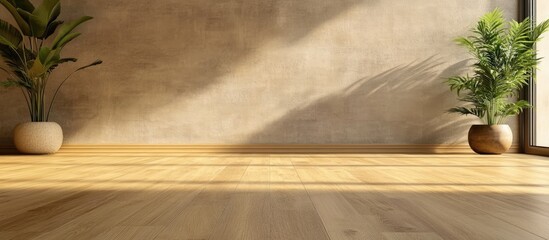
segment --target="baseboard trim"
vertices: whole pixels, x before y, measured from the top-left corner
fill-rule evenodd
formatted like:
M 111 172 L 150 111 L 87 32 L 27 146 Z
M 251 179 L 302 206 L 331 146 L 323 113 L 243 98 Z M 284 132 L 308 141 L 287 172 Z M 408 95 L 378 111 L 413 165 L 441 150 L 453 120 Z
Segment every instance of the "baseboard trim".
M 145 153 L 166 154 L 197 153 L 301 153 L 305 154 L 338 153 L 393 153 L 416 154 L 439 153 L 443 154 L 460 153 L 473 153 L 467 144 L 457 144 L 453 145 L 449 144 L 435 145 L 422 144 L 416 145 L 378 145 L 368 144 L 318 145 L 314 144 L 280 145 L 263 144 L 259 145 L 250 144 L 234 145 L 209 145 L 205 144 L 201 145 L 125 145 L 111 144 L 109 145 L 64 145 L 59 152 L 59 154 L 98 154 L 102 153 L 109 154 L 121 154 L 136 153 L 141 154 Z M 18 152 L 12 147 L 0 147 L 0 153 L 7 154 L 14 154 Z M 520 152 L 519 145 L 513 145 L 509 152 L 514 153 Z

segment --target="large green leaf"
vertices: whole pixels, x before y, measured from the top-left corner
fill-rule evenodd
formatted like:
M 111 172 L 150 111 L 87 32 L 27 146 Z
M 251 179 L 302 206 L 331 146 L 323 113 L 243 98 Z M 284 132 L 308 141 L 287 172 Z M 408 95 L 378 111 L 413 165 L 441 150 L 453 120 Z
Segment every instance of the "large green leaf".
M 2 4 L 10 13 L 13 17 L 17 23 L 22 33 L 27 36 L 32 36 L 29 24 L 23 18 L 18 12 L 16 7 L 6 0 L 0 0 L 0 4 Z
M 76 38 L 82 34 L 80 33 L 69 33 L 69 34 L 65 36 L 62 40 L 57 43 L 58 44 L 53 47 L 55 48 L 62 48 L 68 43 Z
M 37 8 L 31 13 L 22 9 L 17 9 L 18 13 L 26 19 L 30 25 L 31 31 L 33 36 L 42 39 L 48 29 L 48 25 L 56 20 L 60 13 L 61 6 L 59 0 L 44 0 L 41 5 Z
M 53 66 L 56 66 L 60 63 L 58 63 L 61 57 L 60 55 L 61 49 L 55 49 L 57 50 L 52 50 L 45 60 L 44 63 L 45 66 L 48 71 L 50 71 Z
M 19 8 L 29 12 L 33 12 L 35 8 L 33 4 L 28 0 L 9 0 L 9 1 L 15 8 Z
M 51 70 L 59 65 L 59 64 L 72 61 L 76 61 L 76 59 L 72 58 L 67 58 L 63 59 L 62 60 L 60 55 L 61 49 L 57 49 L 53 50 L 48 47 L 45 47 L 45 46 L 40 49 L 39 56 L 40 61 L 44 66 L 47 71 L 51 71 Z
M 37 32 L 34 32 L 36 37 L 40 38 L 43 36 L 47 29 L 48 24 L 54 22 L 60 14 L 61 9 L 61 5 L 59 0 L 44 0 L 40 6 L 33 11 L 33 15 L 37 17 L 39 26 L 40 27 Z
M 58 0 L 44 0 L 41 5 L 36 8 L 32 13 L 41 19 L 45 19 L 50 20 L 51 17 L 57 18 L 59 16 L 60 12 L 60 1 Z
M 30 28 L 31 35 L 29 36 L 34 36 L 34 29 L 37 27 L 33 25 L 35 25 L 38 23 L 36 23 L 38 20 L 36 16 L 35 16 L 30 12 L 26 11 L 22 9 L 17 9 L 18 14 L 27 22 Z
M 42 36 L 42 37 L 40 38 L 45 39 L 52 35 L 59 26 L 65 22 L 61 21 L 54 21 L 50 23 L 49 23 L 46 30 Z
M 83 23 L 92 19 L 94 18 L 88 16 L 84 16 L 79 19 L 66 23 L 61 26 L 57 35 L 53 42 L 52 48 L 54 49 L 59 47 L 62 46 L 61 42 L 65 42 L 65 44 L 69 41 L 63 39 L 67 38 L 71 38 L 71 40 L 75 38 L 73 34 L 73 36 L 69 36 L 70 33 L 78 26 Z
M 40 60 L 40 58 L 36 58 L 33 63 L 32 67 L 29 69 L 28 74 L 31 79 L 37 78 L 43 75 L 47 70 L 46 68 Z
M 9 46 L 13 48 L 17 48 L 20 44 L 22 40 L 22 36 L 18 29 L 13 26 L 10 24 L 0 19 L 0 44 L 8 45 Z
M 39 58 L 42 63 L 46 63 L 46 62 L 52 51 L 49 47 L 43 46 L 39 51 Z

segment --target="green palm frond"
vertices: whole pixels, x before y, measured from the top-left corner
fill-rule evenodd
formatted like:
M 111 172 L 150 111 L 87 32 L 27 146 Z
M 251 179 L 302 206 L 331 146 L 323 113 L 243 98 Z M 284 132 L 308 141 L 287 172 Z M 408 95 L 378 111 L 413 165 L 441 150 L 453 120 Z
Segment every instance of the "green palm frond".
M 0 44 L 9 46 L 13 48 L 17 48 L 20 44 L 21 43 L 23 38 L 21 34 L 18 29 L 7 22 L 0 19 Z
M 549 20 L 532 27 L 530 18 L 520 22 L 512 20 L 506 23 L 501 10 L 497 9 L 482 17 L 472 31 L 473 35 L 466 37 L 461 37 L 455 40 L 458 44 L 465 47 L 475 59 L 473 66 L 474 76 L 458 76 L 452 77 L 447 80 L 450 90 L 456 92 L 460 100 L 469 103 L 471 107 L 458 107 L 450 109 L 449 112 L 467 115 L 474 115 L 480 118 L 490 125 L 504 122 L 507 117 L 518 114 L 525 108 L 530 107 L 529 102 L 521 100 L 516 102 L 512 99 L 517 97 L 520 89 L 527 85 L 540 59 L 536 57 L 535 44 L 540 39 L 541 35 L 549 29 Z
M 465 107 L 456 107 L 449 109 L 449 112 L 454 113 L 458 113 L 464 115 L 473 115 L 483 119 L 485 111 L 485 110 L 480 108 L 472 107 L 469 108 Z
M 0 4 L 1 4 L 5 7 L 15 20 L 16 21 L 19 28 L 23 34 L 27 36 L 31 36 L 31 32 L 30 27 L 27 21 L 18 13 L 17 9 L 21 7 L 22 10 L 24 5 L 30 4 L 30 2 L 26 1 L 5 0 L 0 0 Z

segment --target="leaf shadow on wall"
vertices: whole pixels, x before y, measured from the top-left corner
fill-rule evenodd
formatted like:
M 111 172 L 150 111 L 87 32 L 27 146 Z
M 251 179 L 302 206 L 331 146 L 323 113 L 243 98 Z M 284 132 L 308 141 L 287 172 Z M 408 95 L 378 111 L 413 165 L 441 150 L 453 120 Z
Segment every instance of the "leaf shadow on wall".
M 444 111 L 456 104 L 453 98 L 448 98 L 449 92 L 448 88 L 443 87 L 445 78 L 464 70 L 467 60 L 455 63 L 440 70 L 444 63 L 435 57 L 431 57 L 427 59 L 392 68 L 375 76 L 360 79 L 353 84 L 342 90 L 292 110 L 285 115 L 254 134 L 248 139 L 248 143 L 283 144 L 308 143 L 313 144 L 339 144 L 343 143 L 362 144 L 415 144 L 456 143 L 460 140 L 454 137 L 466 134 L 467 128 L 471 123 L 471 119 L 448 114 Z M 304 142 L 304 139 L 316 139 L 311 142 Z
M 319 26 L 358 4 L 373 4 L 379 0 L 354 0 L 332 1 L 302 0 L 298 1 L 278 0 L 265 1 L 245 0 L 193 0 L 189 1 L 169 0 L 153 5 L 148 1 L 134 1 L 131 5 L 121 1 L 99 0 L 95 1 L 68 1 L 68 8 L 75 10 L 66 12 L 68 19 L 76 17 L 76 12 L 84 12 L 95 17 L 93 24 L 85 25 L 85 37 L 71 48 L 73 52 L 87 56 L 92 54 L 76 51 L 93 45 L 93 55 L 100 56 L 105 62 L 99 74 L 83 75 L 81 81 L 69 83 L 58 99 L 60 103 L 54 113 L 54 120 L 62 122 L 68 140 L 78 135 L 85 136 L 90 131 L 109 131 L 100 127 L 107 126 L 136 134 L 135 139 L 153 134 L 147 125 L 168 121 L 159 111 L 172 106 L 183 107 L 189 99 L 199 96 L 201 92 L 217 83 L 220 77 L 231 74 L 234 68 L 265 43 L 276 39 L 289 44 L 302 38 Z

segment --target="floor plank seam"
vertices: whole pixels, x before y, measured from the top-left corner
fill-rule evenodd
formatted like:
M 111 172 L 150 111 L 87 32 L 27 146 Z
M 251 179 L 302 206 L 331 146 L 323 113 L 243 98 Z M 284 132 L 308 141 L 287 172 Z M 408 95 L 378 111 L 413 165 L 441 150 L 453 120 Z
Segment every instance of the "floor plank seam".
M 548 238 L 546 238 L 525 228 L 511 222 L 507 220 L 506 219 L 493 214 L 481 208 L 477 207 L 474 205 L 468 203 L 468 205 L 478 209 L 479 210 L 484 213 L 494 218 L 511 225 L 531 234 L 538 237 L 542 239 L 548 240 Z
M 332 240 L 332 237 L 328 234 L 328 230 L 327 230 L 325 221 L 320 215 L 315 202 L 313 201 L 308 188 L 306 188 L 301 176 L 297 170 L 294 164 L 294 160 L 292 159 L 290 159 L 292 166 L 298 177 L 303 187 L 307 193 L 307 195 L 315 211 L 315 213 L 322 222 L 322 225 L 325 236 L 330 240 Z
M 248 161 L 248 164 L 239 179 L 239 180 L 238 184 L 236 184 L 232 191 L 231 195 L 236 194 L 235 193 L 235 192 L 239 185 L 242 184 L 242 180 L 249 168 L 251 164 L 251 161 Z M 231 197 L 231 199 L 229 199 L 226 204 L 225 206 L 219 215 L 219 220 L 222 218 L 230 203 L 230 201 L 232 199 L 232 195 Z M 211 240 L 213 233 L 214 230 L 212 228 L 212 231 L 210 235 L 207 240 Z

